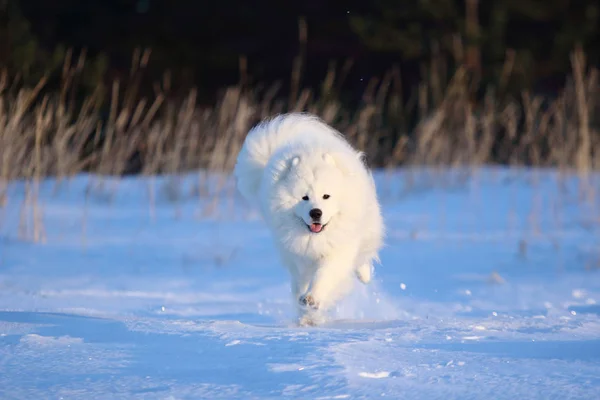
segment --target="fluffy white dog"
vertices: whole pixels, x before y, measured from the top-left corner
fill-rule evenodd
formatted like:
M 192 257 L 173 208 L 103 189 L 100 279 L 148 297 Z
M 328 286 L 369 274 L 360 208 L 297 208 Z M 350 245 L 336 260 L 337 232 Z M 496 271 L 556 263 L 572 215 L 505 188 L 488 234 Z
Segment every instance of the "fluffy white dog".
M 249 132 L 238 157 L 234 172 L 240 193 L 249 201 L 257 205 L 273 234 L 283 263 L 291 274 L 291 287 L 301 324 L 315 324 L 321 311 L 328 310 L 352 290 L 355 276 L 365 284 L 370 282 L 374 262 L 379 261 L 378 254 L 383 242 L 384 228 L 372 175 L 365 165 L 362 153 L 353 149 L 340 133 L 313 115 L 293 113 L 282 115 L 263 121 Z

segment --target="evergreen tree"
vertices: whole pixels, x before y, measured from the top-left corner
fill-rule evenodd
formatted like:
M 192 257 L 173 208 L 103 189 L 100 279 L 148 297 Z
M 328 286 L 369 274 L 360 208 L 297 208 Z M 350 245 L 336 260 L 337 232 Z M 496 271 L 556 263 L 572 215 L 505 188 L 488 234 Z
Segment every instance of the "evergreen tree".
M 429 55 L 434 45 L 438 45 L 443 50 L 452 51 L 453 43 L 453 36 L 459 29 L 464 20 L 455 0 L 420 0 L 405 2 L 394 0 L 374 0 L 371 12 L 361 15 L 352 14 L 349 18 L 350 26 L 368 48 L 376 51 L 387 52 L 400 52 L 405 59 L 420 59 Z
M 485 80 L 497 80 L 502 71 L 507 53 L 512 52 L 519 88 L 532 85 L 535 78 L 567 72 L 570 67 L 569 54 L 577 44 L 582 44 L 592 61 L 597 63 L 600 53 L 599 45 L 600 6 L 598 0 L 497 0 L 491 1 L 469 0 L 416 0 L 404 2 L 389 0 L 376 0 L 373 4 L 372 11 L 348 17 L 352 30 L 371 51 L 397 53 L 405 60 L 426 59 L 431 54 L 432 44 L 437 43 L 442 51 L 448 54 L 453 53 L 453 38 L 459 34 L 467 51 L 461 61 L 478 71 L 481 67 Z

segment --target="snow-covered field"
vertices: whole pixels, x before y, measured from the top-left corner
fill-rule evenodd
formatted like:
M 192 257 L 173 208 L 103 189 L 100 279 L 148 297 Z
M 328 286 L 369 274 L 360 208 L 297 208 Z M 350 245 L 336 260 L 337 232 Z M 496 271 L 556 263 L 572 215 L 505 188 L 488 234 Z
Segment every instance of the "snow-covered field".
M 430 186 L 424 173 L 397 172 L 377 178 L 389 236 L 373 284 L 358 287 L 324 327 L 295 327 L 286 273 L 279 265 L 269 233 L 255 213 L 238 199 L 225 194 L 214 203 L 191 194 L 196 178 L 183 179 L 180 194 L 157 179 L 154 217 L 148 199 L 148 180 L 132 178 L 120 180 L 112 200 L 108 188 L 90 187 L 90 177 L 80 176 L 56 188 L 53 181 L 43 182 L 39 201 L 43 214 L 46 242 L 37 245 L 17 237 L 23 188 L 19 183 L 12 186 L 6 207 L 0 209 L 0 399 L 354 399 L 365 398 L 430 399 L 600 399 L 600 196 L 586 197 L 577 178 L 559 178 L 554 171 L 484 169 L 462 183 L 452 174 L 436 177 L 437 186 Z M 599 190 L 598 177 L 591 184 Z

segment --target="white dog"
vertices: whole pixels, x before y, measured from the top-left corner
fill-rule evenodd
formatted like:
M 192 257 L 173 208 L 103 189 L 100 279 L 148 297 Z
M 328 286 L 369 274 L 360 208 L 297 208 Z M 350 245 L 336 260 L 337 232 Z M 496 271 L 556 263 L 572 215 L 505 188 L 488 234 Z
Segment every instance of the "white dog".
M 351 291 L 355 275 L 365 284 L 370 282 L 374 262 L 379 261 L 378 254 L 383 242 L 384 228 L 373 178 L 363 160 L 363 154 L 353 149 L 338 132 L 313 115 L 295 113 L 282 115 L 262 122 L 250 131 L 239 154 L 234 171 L 240 193 L 249 201 L 257 204 L 274 236 L 283 263 L 290 273 L 292 292 L 300 314 L 300 324 L 315 324 L 317 310 L 328 310 L 340 299 Z

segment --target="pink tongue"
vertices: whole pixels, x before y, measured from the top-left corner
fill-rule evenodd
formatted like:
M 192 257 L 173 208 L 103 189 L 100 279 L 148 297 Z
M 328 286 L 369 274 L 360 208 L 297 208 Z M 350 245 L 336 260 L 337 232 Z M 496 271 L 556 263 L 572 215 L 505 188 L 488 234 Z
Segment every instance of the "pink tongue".
M 310 225 L 310 230 L 315 233 L 317 233 L 321 231 L 322 229 L 322 225 L 320 224 L 314 223 Z

